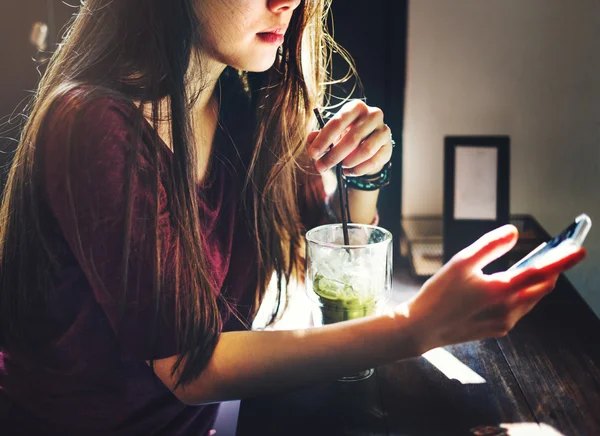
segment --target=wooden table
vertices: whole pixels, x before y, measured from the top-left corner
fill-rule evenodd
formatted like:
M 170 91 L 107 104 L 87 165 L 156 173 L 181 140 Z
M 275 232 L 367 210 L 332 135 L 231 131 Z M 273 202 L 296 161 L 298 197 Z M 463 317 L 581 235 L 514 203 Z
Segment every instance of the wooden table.
M 398 362 L 377 368 L 374 376 L 364 381 L 351 383 L 331 382 L 284 394 L 242 400 L 240 409 L 237 436 L 260 436 L 411 435 L 600 435 L 600 322 L 565 277 L 561 277 L 554 292 L 547 297 L 504 338 L 467 343 L 435 350 L 421 357 Z M 393 299 L 399 303 L 417 292 L 422 282 L 409 275 L 406 268 L 398 268 L 395 275 Z M 541 240 L 549 237 L 540 227 L 536 230 Z M 518 247 L 512 255 L 519 259 L 521 254 Z

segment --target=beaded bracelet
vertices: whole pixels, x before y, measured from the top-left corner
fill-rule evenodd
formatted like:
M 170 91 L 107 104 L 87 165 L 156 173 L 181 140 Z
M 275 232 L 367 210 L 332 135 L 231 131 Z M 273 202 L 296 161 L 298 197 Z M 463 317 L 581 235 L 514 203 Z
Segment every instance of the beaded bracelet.
M 391 180 L 391 170 L 392 164 L 390 160 L 379 173 L 371 175 L 366 175 L 355 177 L 345 177 L 346 184 L 350 188 L 367 191 L 372 191 L 377 190 L 390 184 Z

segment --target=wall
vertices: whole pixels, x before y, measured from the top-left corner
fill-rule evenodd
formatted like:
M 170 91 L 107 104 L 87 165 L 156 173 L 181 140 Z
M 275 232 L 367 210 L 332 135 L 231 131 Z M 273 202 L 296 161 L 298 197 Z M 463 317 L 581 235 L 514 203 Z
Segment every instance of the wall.
M 37 21 L 47 22 L 47 8 L 44 0 L 35 0 L 26 7 L 19 2 L 0 2 L 0 62 L 0 120 L 10 114 L 35 86 L 38 76 L 35 65 L 32 59 L 36 52 L 29 40 L 30 33 L 33 23 Z
M 558 232 L 580 212 L 587 212 L 595 223 L 586 242 L 589 257 L 566 275 L 600 316 L 600 146 L 600 3 L 596 0 L 419 0 L 409 3 L 408 77 L 404 138 L 403 215 L 441 214 L 443 205 L 443 136 L 451 134 L 507 134 L 511 136 L 511 212 L 533 214 L 550 233 Z
M 18 115 L 30 100 L 37 85 L 40 75 L 37 69 L 38 65 L 32 60 L 37 54 L 37 50 L 30 42 L 30 35 L 34 23 L 39 21 L 50 25 L 49 42 L 56 41 L 61 29 L 76 9 L 66 5 L 60 0 L 52 0 L 49 4 L 48 0 L 29 0 L 25 1 L 0 1 L 0 167 L 7 158 L 1 154 L 3 150 L 12 150 L 15 145 L 9 138 L 17 138 L 20 132 L 19 127 L 22 120 Z M 69 2 L 75 4 L 79 2 Z

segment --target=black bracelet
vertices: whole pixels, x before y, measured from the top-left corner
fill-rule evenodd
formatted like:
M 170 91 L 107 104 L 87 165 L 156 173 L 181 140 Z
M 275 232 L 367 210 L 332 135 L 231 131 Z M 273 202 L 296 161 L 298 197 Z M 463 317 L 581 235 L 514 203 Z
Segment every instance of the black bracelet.
M 391 170 L 392 164 L 390 160 L 385 165 L 381 171 L 373 175 L 366 175 L 355 177 L 349 177 L 345 176 L 345 180 L 348 187 L 359 190 L 370 191 L 377 190 L 390 184 L 391 180 Z

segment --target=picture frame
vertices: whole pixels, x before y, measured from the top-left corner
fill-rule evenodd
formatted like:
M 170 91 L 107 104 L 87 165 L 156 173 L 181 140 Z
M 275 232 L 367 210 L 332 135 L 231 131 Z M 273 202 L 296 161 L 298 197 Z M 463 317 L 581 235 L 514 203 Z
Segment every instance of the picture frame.
M 493 136 L 446 136 L 444 140 L 444 191 L 443 222 L 443 263 L 449 261 L 454 255 L 489 231 L 509 223 L 510 215 L 510 137 L 505 135 Z M 502 270 L 506 267 L 500 259 L 489 266 L 484 272 L 490 273 Z

